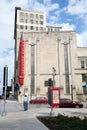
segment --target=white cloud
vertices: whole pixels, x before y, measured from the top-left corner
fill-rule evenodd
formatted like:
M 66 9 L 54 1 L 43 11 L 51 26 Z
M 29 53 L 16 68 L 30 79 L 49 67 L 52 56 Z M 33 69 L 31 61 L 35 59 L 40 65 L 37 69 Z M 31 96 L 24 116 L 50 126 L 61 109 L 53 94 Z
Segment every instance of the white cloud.
M 87 47 L 87 31 L 80 34 L 77 34 L 77 45 L 83 47 Z
M 46 4 L 51 4 L 51 0 L 43 0 L 43 3 Z
M 7 53 L 9 54 L 5 55 L 5 54 L 1 56 L 0 54 L 0 82 L 1 80 L 3 85 L 3 70 L 6 64 L 8 67 L 8 85 L 10 85 L 10 81 L 12 77 L 13 79 L 14 67 L 14 52 L 12 49 L 10 52 L 10 49 Z
M 87 0 L 69 0 L 69 4 L 67 8 L 67 12 L 73 15 L 78 15 L 82 14 L 87 13 Z
M 85 15 L 83 15 L 82 18 L 86 27 L 87 30 L 87 14 Z
M 50 19 L 49 23 L 46 24 L 54 25 L 58 25 L 58 18 L 55 16 L 51 16 Z
M 62 30 L 75 30 L 75 25 L 67 23 L 63 23 L 59 25 L 62 27 Z

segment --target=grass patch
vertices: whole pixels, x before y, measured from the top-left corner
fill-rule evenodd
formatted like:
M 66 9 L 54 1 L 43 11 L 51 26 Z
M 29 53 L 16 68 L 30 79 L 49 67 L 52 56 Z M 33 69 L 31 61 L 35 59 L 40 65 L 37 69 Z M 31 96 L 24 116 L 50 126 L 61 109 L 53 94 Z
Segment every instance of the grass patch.
M 80 119 L 79 117 L 73 116 L 75 117 L 71 117 L 60 115 L 56 116 L 44 116 L 46 117 L 41 116 L 37 117 L 45 126 L 49 128 L 49 130 L 87 130 L 87 117 L 83 118 L 85 119 Z

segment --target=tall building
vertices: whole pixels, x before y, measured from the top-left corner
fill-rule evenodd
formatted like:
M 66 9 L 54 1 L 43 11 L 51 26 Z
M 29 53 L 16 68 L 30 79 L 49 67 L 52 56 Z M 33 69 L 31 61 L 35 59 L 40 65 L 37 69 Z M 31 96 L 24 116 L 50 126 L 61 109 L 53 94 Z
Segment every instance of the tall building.
M 15 48 L 15 65 L 14 80 L 14 84 L 18 84 L 19 86 L 19 90 L 14 93 L 17 94 L 18 100 L 21 101 L 22 99 L 23 93 L 27 93 L 30 99 L 31 98 L 38 96 L 47 96 L 48 88 L 47 82 L 50 78 L 53 82 L 54 86 L 60 88 L 60 91 L 61 97 L 65 97 L 72 98 L 80 100 L 82 99 L 85 100 L 86 96 L 85 97 L 86 88 L 84 87 L 86 82 L 87 64 L 87 48 L 85 48 L 77 47 L 76 40 L 76 32 L 74 31 L 63 31 L 62 32 L 61 27 L 50 26 L 52 25 L 47 26 L 45 20 L 45 16 L 44 12 L 33 11 L 27 10 L 23 10 L 20 8 L 16 8 L 15 11 L 15 26 L 14 30 Z M 21 35 L 22 33 L 22 38 L 20 42 Z

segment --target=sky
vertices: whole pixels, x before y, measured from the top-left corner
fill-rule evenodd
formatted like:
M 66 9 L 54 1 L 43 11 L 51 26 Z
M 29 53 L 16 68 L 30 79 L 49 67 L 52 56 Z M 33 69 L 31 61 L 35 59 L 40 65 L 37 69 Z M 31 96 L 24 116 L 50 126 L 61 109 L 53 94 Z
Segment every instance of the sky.
M 87 47 L 87 0 L 0 0 L 0 27 L 1 31 L 0 36 L 0 80 L 3 85 L 3 69 L 6 64 L 8 67 L 8 83 L 9 87 L 11 84 L 10 80 L 13 78 L 14 74 L 14 25 L 15 11 L 15 7 L 20 7 L 23 9 L 29 10 L 33 10 L 44 11 L 46 14 L 46 24 L 48 25 L 52 25 L 61 26 L 63 30 L 75 30 L 77 35 L 77 46 L 83 47 Z

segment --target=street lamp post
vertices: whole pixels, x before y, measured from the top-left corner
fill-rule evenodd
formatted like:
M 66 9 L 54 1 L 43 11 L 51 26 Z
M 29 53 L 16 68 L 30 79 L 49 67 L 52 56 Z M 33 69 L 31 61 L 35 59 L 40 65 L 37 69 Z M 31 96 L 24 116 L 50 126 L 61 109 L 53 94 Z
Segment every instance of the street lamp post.
M 52 68 L 52 72 L 53 78 L 53 87 L 55 87 L 55 80 L 56 70 L 53 66 Z M 51 105 L 51 110 L 50 115 L 54 115 L 53 107 Z
M 55 87 L 55 80 L 56 70 L 53 66 L 52 68 L 52 72 L 53 78 L 53 87 Z

